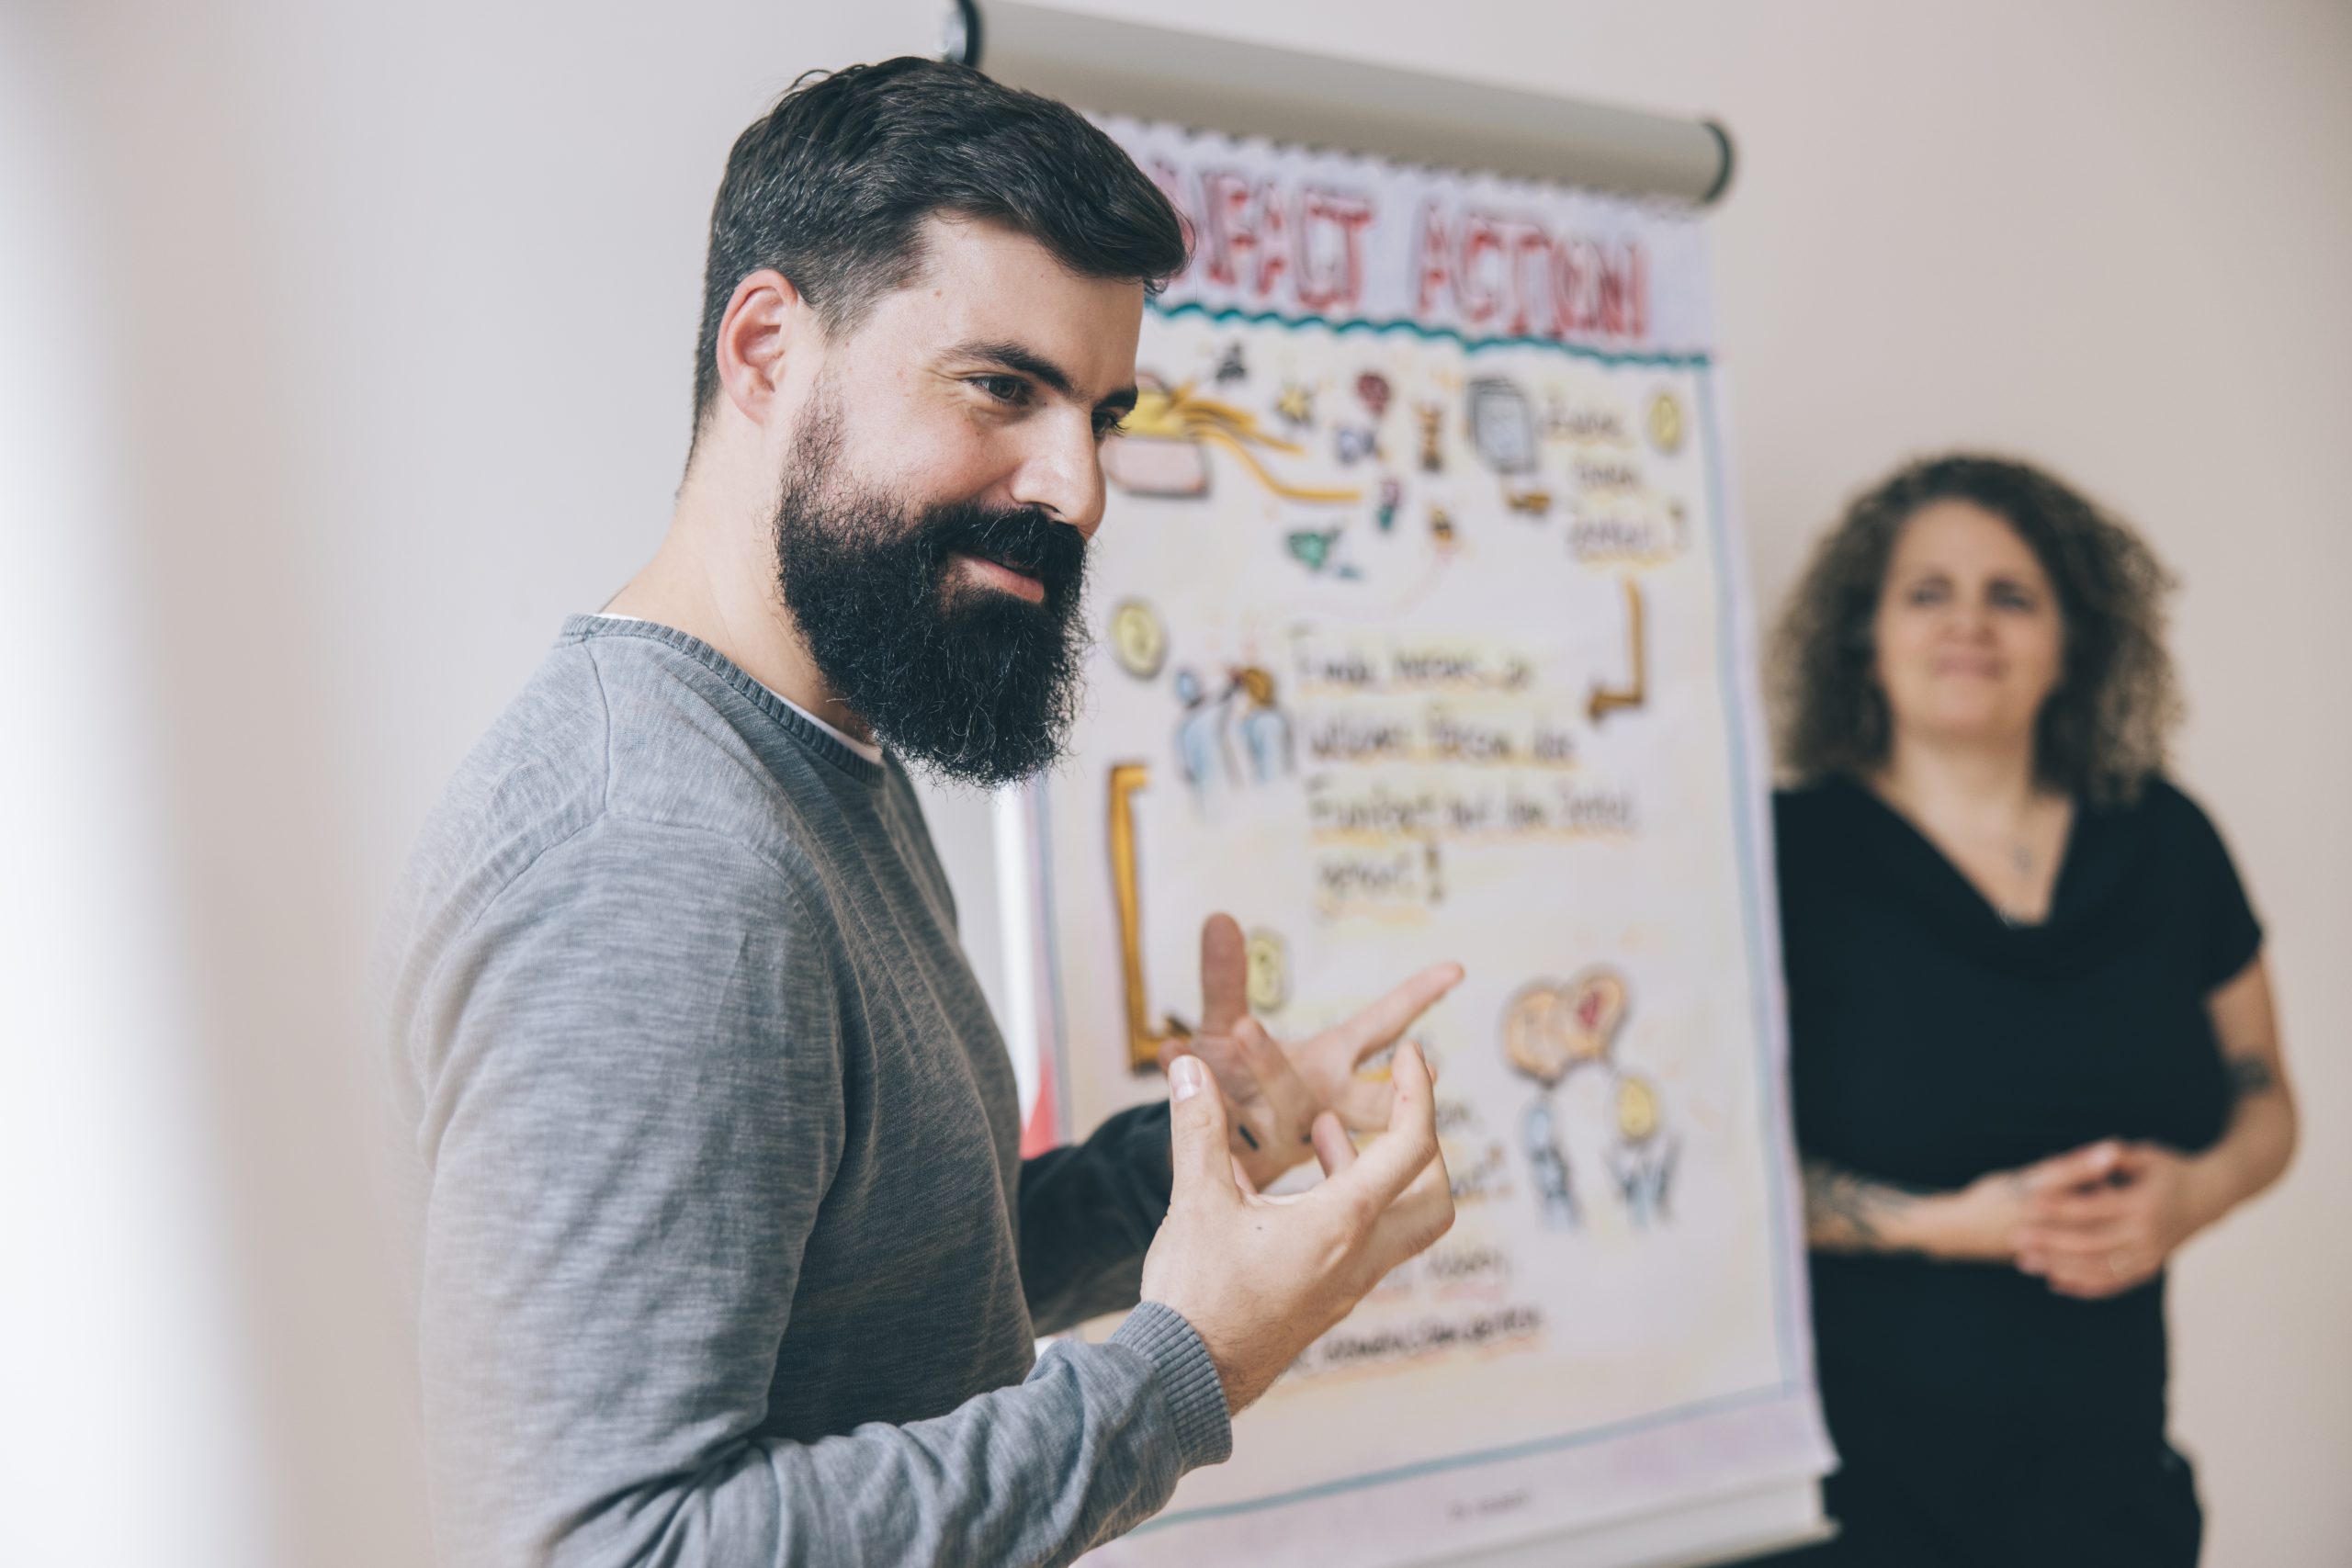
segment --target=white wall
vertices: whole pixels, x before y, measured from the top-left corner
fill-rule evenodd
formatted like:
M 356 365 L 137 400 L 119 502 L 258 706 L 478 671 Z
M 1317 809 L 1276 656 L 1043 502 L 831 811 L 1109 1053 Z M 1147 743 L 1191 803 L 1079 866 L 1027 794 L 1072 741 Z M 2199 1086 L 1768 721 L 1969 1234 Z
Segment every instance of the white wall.
M 390 1565 L 421 1550 L 356 1168 L 351 1074 L 368 925 L 438 782 L 534 663 L 563 613 L 597 604 L 655 542 L 683 452 L 704 215 L 730 136 L 799 69 L 930 46 L 931 6 L 671 0 L 671 4 L 93 0 L 50 6 L 74 157 L 100 214 L 85 246 L 129 560 L 88 632 L 130 651 L 144 679 L 97 692 L 164 761 L 167 895 L 195 976 L 186 1021 L 206 1086 L 187 1108 L 232 1150 L 221 1176 L 279 1490 L 280 1561 Z M 2190 1253 L 2176 1297 L 2179 1427 L 2201 1461 L 2217 1565 L 2340 1562 L 2352 1527 L 2352 1251 L 2343 1244 L 2352 1016 L 2352 836 L 2339 806 L 2352 755 L 2338 602 L 2352 589 L 2352 308 L 2339 284 L 2352 254 L 2352 11 L 2289 1 L 1908 4 L 1711 0 L 1193 1 L 1185 26 L 1724 119 L 1740 140 L 1740 178 L 1715 227 L 1719 304 L 1758 595 L 1777 602 L 1808 539 L 1849 491 L 1910 452 L 1986 443 L 2049 460 L 2138 521 L 2185 580 L 2176 641 L 2194 705 L 2179 770 L 2225 826 L 2266 916 L 2311 1132 L 2288 1184 Z M 984 813 L 949 800 L 938 818 L 959 872 L 980 865 Z M 1165 21 L 1164 6 L 1097 0 L 1083 8 Z M 967 893 L 965 915 L 985 945 L 992 901 Z

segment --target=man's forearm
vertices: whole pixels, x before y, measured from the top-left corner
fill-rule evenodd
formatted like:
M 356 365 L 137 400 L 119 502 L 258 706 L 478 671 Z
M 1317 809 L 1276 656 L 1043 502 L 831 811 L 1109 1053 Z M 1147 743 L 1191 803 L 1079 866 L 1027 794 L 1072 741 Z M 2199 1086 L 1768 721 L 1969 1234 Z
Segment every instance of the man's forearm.
M 939 1417 L 899 1427 L 875 1423 L 808 1443 L 752 1438 L 713 1449 L 689 1469 L 630 1476 L 628 1454 L 610 1451 L 568 1456 L 505 1451 L 437 1484 L 454 1568 L 531 1562 L 553 1567 L 664 1563 L 684 1568 L 807 1568 L 841 1562 L 1063 1564 L 1149 1517 L 1190 1468 L 1221 1461 L 1230 1451 L 1229 1419 L 1215 1364 L 1183 1318 L 1163 1307 L 1145 1306 L 1107 1344 L 1056 1347 L 1023 1384 L 982 1395 Z

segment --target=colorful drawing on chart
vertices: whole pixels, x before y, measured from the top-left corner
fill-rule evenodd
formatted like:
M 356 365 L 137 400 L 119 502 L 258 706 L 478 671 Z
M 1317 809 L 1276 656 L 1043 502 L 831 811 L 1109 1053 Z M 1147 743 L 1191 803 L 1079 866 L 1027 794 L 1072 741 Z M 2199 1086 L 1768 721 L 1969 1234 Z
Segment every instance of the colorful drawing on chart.
M 1640 1145 L 1648 1142 L 1657 1132 L 1659 1117 L 1656 1094 L 1645 1078 L 1629 1074 L 1620 1080 L 1612 1111 L 1617 1130 L 1621 1138 L 1629 1145 Z
M 1263 666 L 1250 664 L 1227 669 L 1223 685 L 1214 692 L 1192 666 L 1178 668 L 1170 683 L 1179 706 L 1174 739 L 1178 769 L 1197 805 L 1205 805 L 1216 790 L 1268 785 L 1295 773 L 1296 757 L 1292 716 L 1280 702 L 1277 679 Z
M 1137 496 L 1179 499 L 1204 498 L 1209 492 L 1210 473 L 1205 446 L 1189 439 L 1164 439 L 1128 432 L 1114 436 L 1102 447 L 1102 463 L 1105 478 L 1125 493 Z
M 1596 682 L 1588 701 L 1588 716 L 1596 727 L 1611 712 L 1642 708 L 1646 703 L 1646 639 L 1644 602 L 1639 583 L 1629 576 L 1623 584 L 1627 604 L 1630 680 L 1625 686 L 1612 687 Z
M 1503 491 L 1503 498 L 1507 508 L 1513 513 L 1541 520 L 1548 516 L 1555 501 L 1551 491 L 1538 488 L 1523 491 L 1515 491 L 1506 487 Z
M 1125 673 L 1141 681 L 1155 679 L 1164 663 L 1168 646 L 1167 629 L 1158 612 L 1148 603 L 1137 598 L 1120 601 L 1109 621 L 1109 640 L 1115 661 Z
M 1627 1073 L 1618 1079 L 1612 1110 L 1616 1140 L 1605 1150 L 1604 1160 L 1632 1223 L 1638 1228 L 1648 1228 L 1669 1218 L 1670 1187 L 1679 1148 L 1679 1139 L 1662 1135 L 1657 1093 L 1645 1077 Z
M 1177 670 L 1171 682 L 1180 709 L 1173 743 L 1181 773 L 1196 804 L 1203 804 L 1217 785 L 1238 786 L 1242 778 L 1229 745 L 1228 724 L 1231 686 L 1212 698 L 1196 671 L 1187 667 Z
M 1423 403 L 1416 406 L 1415 413 L 1419 434 L 1419 466 L 1424 472 L 1435 473 L 1443 471 L 1443 434 L 1444 408 L 1439 404 Z
M 1563 995 L 1565 1011 L 1555 1016 L 1572 1060 L 1580 1064 L 1607 1060 L 1628 1010 L 1629 996 L 1623 980 L 1612 971 L 1604 968 L 1589 971 L 1571 983 Z
M 1383 534 L 1392 531 L 1396 515 L 1402 499 L 1403 492 L 1401 483 L 1393 478 L 1383 478 L 1378 488 L 1375 524 Z
M 1442 551 L 1450 551 L 1457 543 L 1458 532 L 1449 513 L 1444 508 L 1432 506 L 1429 515 L 1429 527 L 1432 542 Z
M 1294 484 L 1278 478 L 1257 455 L 1259 449 L 1291 456 L 1304 455 L 1304 446 L 1261 430 L 1257 416 L 1232 404 L 1197 394 L 1189 381 L 1170 389 L 1154 376 L 1139 376 L 1137 403 L 1122 423 L 1121 434 L 1105 444 L 1102 460 L 1105 476 L 1129 494 L 1196 499 L 1209 494 L 1210 474 L 1205 449 L 1214 445 L 1238 457 L 1255 479 L 1272 493 L 1285 500 L 1315 504 L 1343 504 L 1360 501 L 1363 491 L 1354 487 L 1320 487 Z
M 1653 446 L 1663 455 L 1671 455 L 1679 449 L 1684 436 L 1684 419 L 1679 402 L 1671 390 L 1660 390 L 1650 402 L 1645 423 L 1646 433 Z
M 1235 342 L 1227 347 L 1216 365 L 1213 374 L 1214 382 L 1221 387 L 1236 381 L 1247 380 L 1249 373 L 1241 344 Z
M 1385 376 L 1376 371 L 1365 371 L 1358 376 L 1355 386 L 1358 400 L 1368 412 L 1375 424 L 1383 419 L 1392 398 L 1392 386 Z
M 1520 988 L 1506 1004 L 1500 1024 L 1503 1055 L 1510 1067 L 1533 1082 L 1539 1090 L 1521 1118 L 1522 1149 L 1544 1222 L 1555 1228 L 1577 1228 L 1582 1218 L 1557 1090 L 1571 1076 L 1589 1067 L 1607 1075 L 1603 1159 L 1631 1223 L 1643 1229 L 1668 1218 L 1668 1200 L 1679 1142 L 1664 1133 L 1660 1099 L 1649 1079 L 1619 1066 L 1614 1047 L 1629 1009 L 1629 992 L 1622 976 L 1608 967 L 1595 967 L 1565 984 L 1541 979 Z
M 1291 979 L 1288 944 L 1279 932 L 1263 928 L 1251 931 L 1246 940 L 1246 993 L 1250 1009 L 1261 1013 L 1278 1012 L 1287 1004 L 1291 996 Z
M 1320 529 L 1293 530 L 1285 536 L 1285 547 L 1288 553 L 1313 573 L 1344 579 L 1354 579 L 1360 575 L 1354 566 L 1340 558 L 1339 547 L 1345 531 L 1343 525 L 1334 525 Z
M 1277 683 L 1272 674 L 1261 666 L 1249 665 L 1230 671 L 1232 690 L 1239 694 L 1244 709 L 1238 722 L 1252 783 L 1264 784 L 1295 773 L 1295 763 L 1292 721 L 1277 700 Z
M 1372 427 L 1357 426 L 1336 426 L 1334 432 L 1335 456 L 1343 466 L 1351 466 L 1366 457 L 1376 457 L 1380 455 L 1376 433 Z
M 1490 377 L 1472 380 L 1468 389 L 1468 410 L 1473 446 L 1482 459 L 1498 473 L 1511 475 L 1528 473 L 1537 467 L 1537 441 L 1532 409 L 1520 387 L 1506 378 Z
M 1134 796 L 1149 785 L 1149 764 L 1132 761 L 1114 763 L 1108 769 L 1106 823 L 1113 886 L 1120 941 L 1129 1072 L 1140 1076 L 1159 1069 L 1162 1047 L 1171 1039 L 1190 1032 L 1175 1017 L 1163 1014 L 1156 1024 L 1152 1021 L 1145 973 L 1139 863 Z
M 1295 428 L 1309 427 L 1314 422 L 1313 390 L 1302 382 L 1286 382 L 1275 400 L 1275 412 L 1288 424 Z
M 1577 1229 L 1581 1222 L 1571 1169 L 1563 1143 L 1555 1126 L 1555 1108 L 1549 1096 L 1540 1096 L 1530 1102 L 1522 1121 L 1522 1145 L 1530 1166 L 1531 1178 L 1545 1224 L 1555 1229 Z

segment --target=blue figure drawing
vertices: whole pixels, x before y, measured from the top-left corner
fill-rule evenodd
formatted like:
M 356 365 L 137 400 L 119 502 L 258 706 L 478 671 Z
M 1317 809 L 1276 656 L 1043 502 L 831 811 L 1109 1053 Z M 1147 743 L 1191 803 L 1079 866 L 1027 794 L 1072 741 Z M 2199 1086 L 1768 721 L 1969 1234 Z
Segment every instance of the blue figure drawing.
M 1629 1219 L 1636 1228 L 1646 1229 L 1669 1218 L 1668 1199 L 1671 1180 L 1679 1153 L 1679 1140 L 1668 1137 L 1645 1147 L 1636 1144 L 1614 1145 L 1608 1152 L 1605 1159 L 1625 1205 Z
M 1238 692 L 1247 705 L 1239 725 L 1254 783 L 1262 785 L 1295 771 L 1295 758 L 1291 722 L 1277 702 L 1277 684 L 1272 673 L 1254 664 L 1233 671 L 1232 690 Z
M 1180 770 L 1196 802 L 1204 802 L 1213 786 L 1219 782 L 1238 784 L 1239 772 L 1234 764 L 1227 731 L 1234 686 L 1211 699 L 1197 672 L 1188 667 L 1176 671 L 1171 683 L 1182 709 L 1176 729 L 1175 743 Z
M 1552 1103 L 1547 1094 L 1530 1102 L 1522 1122 L 1523 1145 L 1546 1224 L 1554 1228 L 1575 1229 L 1579 1220 L 1568 1162 L 1555 1137 Z

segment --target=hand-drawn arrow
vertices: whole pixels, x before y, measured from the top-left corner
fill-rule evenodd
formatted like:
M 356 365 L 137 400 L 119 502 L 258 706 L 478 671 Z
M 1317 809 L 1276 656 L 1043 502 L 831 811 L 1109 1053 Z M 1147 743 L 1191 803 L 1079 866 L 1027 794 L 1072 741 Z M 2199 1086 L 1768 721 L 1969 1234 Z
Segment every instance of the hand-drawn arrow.
M 1646 665 L 1644 603 L 1639 583 L 1629 575 L 1624 581 L 1628 614 L 1631 678 L 1629 685 L 1615 689 L 1596 682 L 1588 703 L 1589 716 L 1596 727 L 1610 711 L 1643 707 L 1646 698 Z
M 1144 964 L 1139 885 L 1133 796 L 1148 784 L 1149 766 L 1141 761 L 1114 763 L 1108 776 L 1109 852 L 1121 942 L 1130 1069 L 1139 1076 L 1158 1069 L 1160 1044 L 1175 1030 L 1155 1030 L 1150 1024 Z

